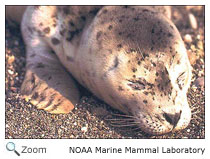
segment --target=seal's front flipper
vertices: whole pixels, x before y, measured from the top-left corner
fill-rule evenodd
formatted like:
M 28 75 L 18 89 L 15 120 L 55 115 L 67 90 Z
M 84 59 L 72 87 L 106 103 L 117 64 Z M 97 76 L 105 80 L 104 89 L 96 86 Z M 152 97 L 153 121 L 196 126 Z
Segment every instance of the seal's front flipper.
M 73 109 L 75 105 L 79 100 L 79 92 L 74 81 L 71 76 L 67 73 L 65 69 L 60 63 L 56 55 L 52 53 L 50 49 L 45 45 L 39 45 L 34 46 L 27 46 L 27 60 L 26 73 L 24 81 L 21 87 L 21 92 L 25 99 L 29 101 L 39 109 L 43 109 L 51 113 L 69 113 Z

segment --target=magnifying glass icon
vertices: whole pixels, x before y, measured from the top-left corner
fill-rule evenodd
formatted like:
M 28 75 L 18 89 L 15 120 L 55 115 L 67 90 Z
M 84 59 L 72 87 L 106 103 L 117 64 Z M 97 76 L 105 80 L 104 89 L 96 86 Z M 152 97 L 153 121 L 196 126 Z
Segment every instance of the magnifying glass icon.
M 6 145 L 6 149 L 9 151 L 14 151 L 19 157 L 20 155 L 15 149 L 15 144 L 12 142 L 8 142 Z

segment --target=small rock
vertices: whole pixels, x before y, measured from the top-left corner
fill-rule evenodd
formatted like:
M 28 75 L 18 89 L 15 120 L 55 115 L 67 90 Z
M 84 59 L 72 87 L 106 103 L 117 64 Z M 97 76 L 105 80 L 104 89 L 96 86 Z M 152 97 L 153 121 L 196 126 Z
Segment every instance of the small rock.
M 74 135 L 70 135 L 70 138 L 75 138 L 75 136 Z
M 82 127 L 81 130 L 83 132 L 87 132 L 88 127 L 87 129 L 87 127 Z
M 196 51 L 196 49 L 195 45 L 191 45 L 190 47 L 192 51 Z
M 15 60 L 15 58 L 12 54 L 12 56 L 8 56 L 8 64 L 12 64 Z
M 188 137 L 182 137 L 182 139 L 188 139 Z
M 8 73 L 12 75 L 15 73 L 11 70 L 9 69 L 8 69 Z
M 201 50 L 203 50 L 203 45 L 202 41 L 199 40 L 197 43 L 197 47 Z
M 190 64 L 193 65 L 196 63 L 197 57 L 195 53 L 190 50 L 187 50 L 188 57 L 190 61 Z
M 195 80 L 194 84 L 198 87 L 204 87 L 204 77 L 199 77 L 199 78 Z
M 189 20 L 190 24 L 193 29 L 197 29 L 197 21 L 195 17 L 191 12 L 189 15 Z
M 10 87 L 10 88 L 13 92 L 17 92 L 17 88 L 15 87 Z
M 204 76 L 204 71 L 202 70 L 198 72 L 198 75 L 199 77 Z
M 188 43 L 191 43 L 192 42 L 192 38 L 190 34 L 186 34 L 184 37 L 184 41 Z
M 198 35 L 195 37 L 199 40 L 202 38 L 200 37 L 202 36 Z

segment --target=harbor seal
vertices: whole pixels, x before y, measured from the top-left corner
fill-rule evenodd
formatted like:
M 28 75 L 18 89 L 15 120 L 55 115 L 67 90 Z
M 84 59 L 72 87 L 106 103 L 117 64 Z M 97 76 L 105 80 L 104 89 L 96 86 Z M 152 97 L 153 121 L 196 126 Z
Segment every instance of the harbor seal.
M 75 105 L 79 100 L 80 93 L 72 76 L 82 85 L 91 91 L 91 92 L 111 106 L 127 114 L 132 115 L 135 122 L 144 132 L 155 135 L 161 135 L 176 130 L 183 129 L 190 123 L 191 113 L 187 100 L 186 94 L 190 84 L 192 74 L 191 68 L 184 44 L 176 27 L 170 19 L 170 11 L 164 7 L 160 6 L 156 7 L 150 6 L 29 6 L 26 10 L 23 16 L 21 24 L 22 35 L 26 45 L 27 57 L 26 73 L 24 81 L 21 87 L 21 91 L 22 95 L 39 109 L 43 109 L 51 113 L 67 113 L 73 109 Z

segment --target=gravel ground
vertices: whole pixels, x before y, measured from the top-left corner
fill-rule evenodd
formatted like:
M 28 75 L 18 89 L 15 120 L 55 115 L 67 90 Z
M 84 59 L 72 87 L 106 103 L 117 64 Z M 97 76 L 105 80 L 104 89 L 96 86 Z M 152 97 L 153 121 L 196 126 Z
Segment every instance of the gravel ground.
M 6 83 L 5 100 L 6 121 L 5 124 L 5 138 L 28 138 L 26 139 L 39 138 L 195 138 L 205 138 L 205 91 L 204 78 L 205 74 L 204 69 L 204 39 L 204 8 L 199 6 L 190 6 L 186 7 L 180 6 L 173 6 L 172 11 L 172 18 L 179 30 L 184 40 L 193 69 L 193 77 L 191 86 L 188 92 L 188 100 L 193 113 L 190 125 L 184 130 L 177 132 L 171 133 L 161 136 L 151 136 L 144 133 L 136 127 L 125 127 L 117 125 L 112 121 L 107 119 L 119 119 L 124 118 L 123 114 L 113 109 L 102 101 L 98 99 L 88 91 L 81 87 L 81 91 L 84 92 L 80 102 L 74 110 L 68 114 L 53 115 L 41 110 L 37 110 L 34 106 L 24 100 L 20 94 L 20 87 L 25 75 L 25 51 L 24 44 L 22 40 L 19 26 L 9 26 L 6 22 L 6 57 L 5 55 L 6 64 L 5 85 Z

